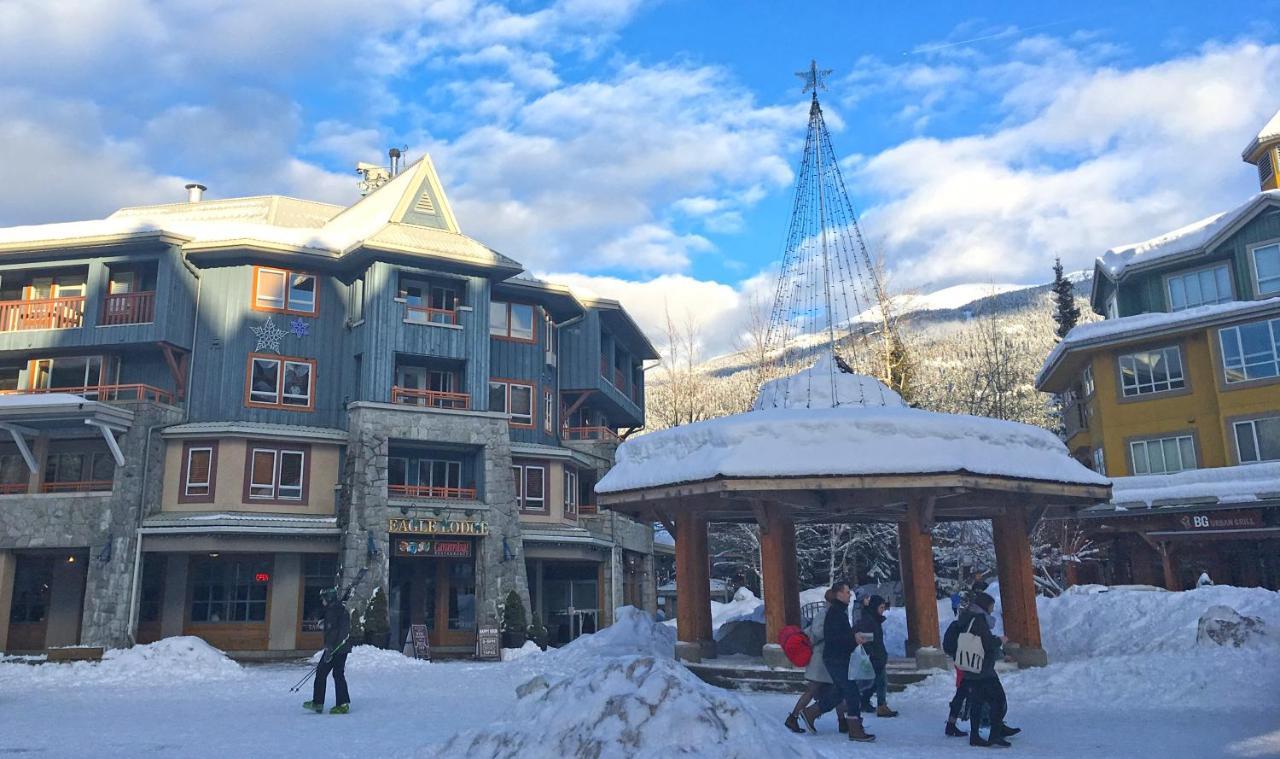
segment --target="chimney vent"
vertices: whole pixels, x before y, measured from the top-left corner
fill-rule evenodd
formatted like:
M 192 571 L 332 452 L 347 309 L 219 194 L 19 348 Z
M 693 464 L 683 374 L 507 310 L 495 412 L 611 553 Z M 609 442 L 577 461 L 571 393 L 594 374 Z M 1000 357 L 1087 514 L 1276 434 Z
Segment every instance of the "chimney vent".
M 203 194 L 207 187 L 198 183 L 191 183 L 184 186 L 188 193 L 188 203 L 196 203 L 201 202 Z
M 400 163 L 402 156 L 402 150 L 394 147 L 389 149 L 388 154 L 390 161 L 390 173 L 392 177 L 398 175 L 400 171 Z

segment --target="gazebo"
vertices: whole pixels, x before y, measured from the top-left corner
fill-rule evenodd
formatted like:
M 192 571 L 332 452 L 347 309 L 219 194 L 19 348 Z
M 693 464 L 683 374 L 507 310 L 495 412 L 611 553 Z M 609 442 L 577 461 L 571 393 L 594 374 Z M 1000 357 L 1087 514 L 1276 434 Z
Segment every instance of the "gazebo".
M 795 527 L 797 523 L 886 522 L 896 523 L 908 627 L 907 653 L 921 666 L 942 666 L 931 532 L 937 522 L 988 519 L 992 521 L 1005 633 L 1013 644 L 1006 649 L 1023 666 L 1043 665 L 1048 660 L 1041 645 L 1029 533 L 1050 510 L 1070 511 L 1108 500 L 1109 481 L 1070 458 L 1063 444 L 1051 432 L 1014 422 L 909 409 L 893 391 L 873 379 L 850 373 L 829 354 L 798 374 L 765 385 L 753 411 L 656 432 L 626 441 L 618 450 L 616 465 L 597 485 L 599 505 L 641 520 L 662 523 L 676 539 L 678 656 L 693 663 L 715 656 L 708 591 L 708 523 L 756 523 L 760 530 L 767 664 L 787 665 L 776 642 L 782 627 L 800 623 Z

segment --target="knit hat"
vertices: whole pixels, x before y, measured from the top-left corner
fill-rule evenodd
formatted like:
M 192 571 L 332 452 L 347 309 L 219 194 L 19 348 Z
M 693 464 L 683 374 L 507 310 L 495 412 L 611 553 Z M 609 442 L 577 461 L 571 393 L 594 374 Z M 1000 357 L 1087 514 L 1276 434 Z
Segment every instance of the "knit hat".
M 994 609 L 995 600 L 991 595 L 985 592 L 979 592 L 973 595 L 973 603 L 974 603 L 989 613 Z
M 883 597 L 879 595 L 872 595 L 868 600 L 866 606 L 873 611 L 877 611 L 881 605 L 890 606 L 889 602 Z

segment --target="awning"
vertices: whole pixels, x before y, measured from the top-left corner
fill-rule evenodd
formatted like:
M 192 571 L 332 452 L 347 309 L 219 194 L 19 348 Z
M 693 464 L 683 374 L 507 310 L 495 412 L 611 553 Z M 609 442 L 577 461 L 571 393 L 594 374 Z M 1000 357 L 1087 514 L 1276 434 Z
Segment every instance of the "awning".
M 40 394 L 0 394 L 0 430 L 9 434 L 30 470 L 35 473 L 39 466 L 30 450 L 28 439 L 55 431 L 84 430 L 86 426 L 101 434 L 111 452 L 117 466 L 123 466 L 125 461 L 114 434 L 126 432 L 133 424 L 134 414 L 127 409 L 65 393 L 44 393 Z

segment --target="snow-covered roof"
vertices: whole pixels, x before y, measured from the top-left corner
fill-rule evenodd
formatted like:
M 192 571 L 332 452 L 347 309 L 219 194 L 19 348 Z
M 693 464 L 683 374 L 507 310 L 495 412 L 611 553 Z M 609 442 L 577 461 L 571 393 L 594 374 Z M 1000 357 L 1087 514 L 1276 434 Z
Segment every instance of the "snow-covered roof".
M 753 404 L 753 410 L 788 408 L 823 408 L 872 406 L 893 407 L 905 407 L 905 402 L 897 393 L 874 378 L 845 371 L 831 353 L 827 352 L 821 355 L 815 364 L 792 375 L 768 381 L 761 388 Z
M 1243 151 L 1241 155 L 1244 160 L 1248 161 L 1261 145 L 1268 141 L 1280 138 L 1280 110 L 1278 110 Z
M 1177 330 L 1225 322 L 1236 319 L 1280 313 L 1280 297 L 1256 301 L 1238 301 L 1202 306 L 1175 312 L 1156 312 L 1093 322 L 1077 325 L 1053 348 L 1036 378 L 1036 387 L 1040 388 L 1066 354 L 1076 349 L 1168 333 Z
M 1236 224 L 1264 205 L 1270 203 L 1280 203 L 1280 190 L 1272 190 L 1259 193 L 1235 208 L 1208 217 L 1142 242 L 1114 247 L 1098 259 L 1098 266 L 1113 280 L 1118 278 L 1129 268 L 1148 265 L 1161 260 L 1179 255 L 1196 253 L 1208 248 L 1225 234 L 1234 230 Z
M 1191 470 L 1178 473 L 1114 478 L 1112 503 L 1092 507 L 1087 511 L 1108 511 L 1129 506 L 1173 506 L 1189 502 L 1246 503 L 1272 499 L 1280 500 L 1280 462 Z

